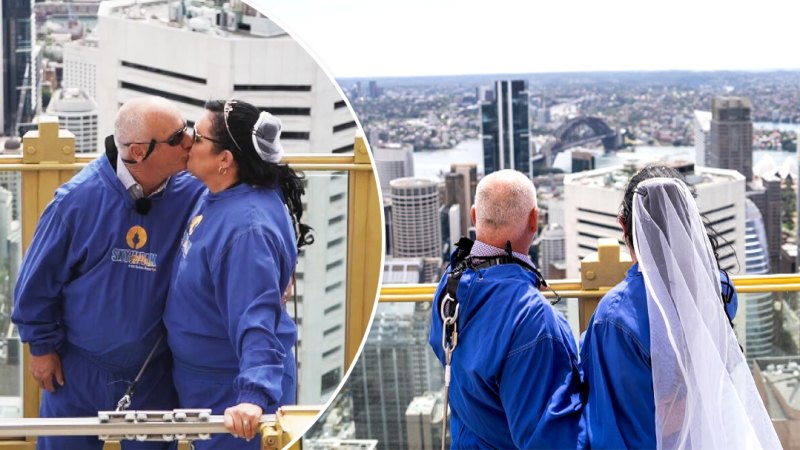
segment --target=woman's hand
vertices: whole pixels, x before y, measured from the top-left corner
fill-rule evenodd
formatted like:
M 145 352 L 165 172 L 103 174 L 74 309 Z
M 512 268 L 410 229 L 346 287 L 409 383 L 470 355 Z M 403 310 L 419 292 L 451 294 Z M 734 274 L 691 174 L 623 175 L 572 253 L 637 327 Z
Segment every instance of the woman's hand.
M 250 403 L 241 403 L 237 405 L 226 409 L 224 415 L 224 424 L 227 430 L 236 437 L 244 438 L 249 441 L 259 432 L 260 426 L 260 421 L 263 411 L 260 406 Z

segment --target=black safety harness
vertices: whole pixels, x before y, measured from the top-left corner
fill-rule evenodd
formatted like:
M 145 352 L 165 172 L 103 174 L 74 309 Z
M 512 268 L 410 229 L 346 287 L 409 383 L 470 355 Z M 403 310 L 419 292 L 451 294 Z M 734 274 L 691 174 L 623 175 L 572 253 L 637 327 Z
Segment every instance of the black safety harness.
M 534 274 L 537 289 L 544 287 L 550 289 L 555 296 L 555 300 L 550 302 L 553 306 L 562 299 L 556 291 L 549 287 L 541 273 L 531 265 L 513 255 L 510 241 L 506 241 L 505 254 L 494 256 L 476 256 L 470 254 L 474 243 L 470 238 L 462 237 L 456 245 L 457 249 L 451 265 L 452 269 L 448 275 L 445 289 L 441 298 L 439 311 L 442 322 L 442 347 L 445 358 L 444 401 L 444 411 L 445 417 L 442 422 L 442 450 L 445 450 L 445 442 L 448 423 L 448 402 L 452 355 L 458 341 L 458 323 L 459 305 L 457 297 L 458 286 L 463 275 L 468 270 L 472 270 L 480 274 L 479 270 L 502 264 L 516 264 Z

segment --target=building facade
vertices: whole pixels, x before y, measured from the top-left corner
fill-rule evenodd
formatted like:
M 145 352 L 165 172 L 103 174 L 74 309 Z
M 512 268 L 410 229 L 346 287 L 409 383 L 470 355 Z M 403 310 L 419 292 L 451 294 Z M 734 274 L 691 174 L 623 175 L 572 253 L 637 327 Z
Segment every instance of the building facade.
M 35 33 L 33 19 L 33 0 L 2 0 L 1 9 L 0 43 L 2 43 L 2 57 L 3 65 L 0 77 L 0 103 L 2 107 L 0 118 L 1 131 L 7 135 L 18 135 L 17 127 L 31 121 L 37 108 L 38 90 L 35 43 Z
M 98 41 L 96 36 L 88 36 L 82 39 L 68 43 L 63 46 L 63 72 L 62 87 L 67 88 L 75 88 L 84 90 L 93 100 L 97 98 L 97 92 L 96 88 L 97 78 L 97 66 L 99 59 Z
M 408 178 L 403 178 L 390 181 L 392 208 L 391 216 L 392 224 L 392 255 L 397 258 L 418 257 L 441 257 L 441 228 L 439 218 L 439 189 L 436 182 L 428 179 Z
M 513 169 L 531 176 L 531 155 L 529 109 L 529 94 L 527 88 L 527 80 L 504 80 L 495 82 L 495 92 L 494 99 L 481 105 L 481 131 L 483 146 L 485 175 L 503 169 Z
M 59 126 L 72 132 L 75 136 L 75 153 L 92 153 L 97 151 L 98 133 L 98 118 L 96 102 L 84 90 L 75 88 L 58 89 L 52 96 L 47 109 L 47 114 L 57 116 L 59 120 Z
M 373 157 L 375 162 L 375 166 L 383 197 L 387 197 L 391 190 L 389 182 L 398 178 L 406 178 L 414 176 L 414 163 L 413 159 L 414 147 L 410 144 L 391 144 L 377 145 L 372 145 Z
M 710 136 L 709 141 L 710 146 L 707 152 L 706 166 L 723 169 L 735 170 L 741 173 L 749 182 L 752 178 L 753 125 L 751 115 L 752 105 L 749 99 L 741 97 L 717 97 L 712 100 L 712 116 L 709 129 Z

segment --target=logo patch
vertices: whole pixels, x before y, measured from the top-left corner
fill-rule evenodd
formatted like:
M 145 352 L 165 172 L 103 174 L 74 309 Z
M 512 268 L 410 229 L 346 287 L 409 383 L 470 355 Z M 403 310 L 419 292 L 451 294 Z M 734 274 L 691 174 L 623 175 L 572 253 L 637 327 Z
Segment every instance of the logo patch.
M 187 258 L 186 257 L 192 245 L 190 238 L 191 235 L 202 221 L 203 217 L 202 215 L 196 215 L 191 221 L 187 229 L 182 238 L 181 247 L 183 258 Z
M 126 264 L 130 268 L 155 272 L 157 269 L 157 254 L 138 251 L 137 250 L 141 249 L 148 243 L 148 236 L 146 230 L 138 224 L 130 228 L 127 233 L 125 238 L 128 249 L 113 248 L 111 256 L 112 262 L 116 262 Z
M 132 249 L 137 250 L 142 248 L 147 242 L 147 234 L 146 230 L 142 227 L 137 225 L 130 228 L 127 234 L 126 239 L 128 246 Z

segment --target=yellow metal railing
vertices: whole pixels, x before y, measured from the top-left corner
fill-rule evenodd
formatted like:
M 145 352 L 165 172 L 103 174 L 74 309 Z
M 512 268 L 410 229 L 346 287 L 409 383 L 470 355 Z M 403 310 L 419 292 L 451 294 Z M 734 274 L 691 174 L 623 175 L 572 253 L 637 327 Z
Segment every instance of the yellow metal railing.
M 587 256 L 581 263 L 582 279 L 548 280 L 548 284 L 563 298 L 578 298 L 579 302 L 580 331 L 585 330 L 600 298 L 624 278 L 625 273 L 631 264 L 630 257 L 620 252 L 620 246 L 615 239 L 598 239 L 598 252 Z M 800 291 L 800 274 L 777 274 L 775 275 L 740 275 L 730 277 L 738 294 Z M 437 284 L 389 284 L 382 286 L 379 295 L 379 302 L 432 302 Z M 550 290 L 546 289 L 541 292 L 547 299 L 556 297 Z
M 345 334 L 345 373 L 351 367 L 365 334 L 373 311 L 382 256 L 382 213 L 379 205 L 377 184 L 364 137 L 359 135 L 355 138 L 355 151 L 353 155 L 333 155 L 305 154 L 285 156 L 282 162 L 302 171 L 345 171 L 349 173 L 348 237 L 347 242 L 347 276 Z M 21 194 L 23 207 L 21 212 L 22 250 L 24 255 L 32 238 L 39 218 L 58 187 L 69 180 L 75 173 L 98 156 L 90 154 L 76 155 L 74 151 L 74 134 L 60 128 L 56 117 L 41 116 L 37 130 L 30 131 L 23 138 L 23 155 L 0 155 L 0 171 L 20 171 L 22 180 Z M 263 441 L 265 448 L 279 448 L 300 437 L 319 413 L 319 407 L 301 407 L 284 408 L 286 413 L 276 429 L 265 430 Z M 37 418 L 41 392 L 28 370 L 23 370 L 23 418 Z M 34 449 L 35 439 L 0 440 L 0 449 Z M 26 345 L 23 357 L 23 367 L 29 367 L 29 352 Z
M 772 275 L 732 275 L 731 279 L 738 294 L 749 293 L 763 293 L 800 291 L 800 274 L 776 274 Z M 379 297 L 379 302 L 383 303 L 404 302 L 431 302 L 437 286 L 431 282 L 425 284 L 386 284 L 381 286 Z M 601 297 L 611 289 L 610 287 L 589 290 L 581 288 L 580 279 L 564 279 L 562 280 L 548 280 L 548 284 L 563 298 L 590 298 Z M 551 291 L 543 290 L 542 294 L 547 298 L 555 298 Z

